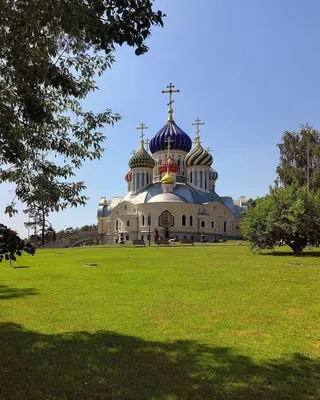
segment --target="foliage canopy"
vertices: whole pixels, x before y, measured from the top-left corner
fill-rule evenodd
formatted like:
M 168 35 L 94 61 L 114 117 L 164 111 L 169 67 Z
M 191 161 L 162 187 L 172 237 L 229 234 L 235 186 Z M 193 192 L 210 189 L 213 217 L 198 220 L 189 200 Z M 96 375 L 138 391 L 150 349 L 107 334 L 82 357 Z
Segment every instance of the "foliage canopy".
M 272 249 L 281 241 L 290 246 L 294 253 L 300 253 L 309 244 L 316 244 L 320 239 L 320 192 L 313 191 L 309 193 L 306 187 L 302 187 L 297 190 L 294 186 L 289 186 L 285 188 L 274 187 L 270 189 L 270 193 L 263 198 L 257 199 L 254 205 L 248 209 L 241 227 L 242 233 L 245 239 L 251 242 L 252 249 L 256 250 L 267 249 Z
M 161 11 L 153 11 L 153 0 L 54 0 L 47 2 L 40 0 L 2 0 L 0 11 L 0 182 L 12 182 L 16 184 L 16 195 L 22 202 L 31 203 L 40 177 L 46 176 L 47 187 L 50 183 L 54 199 L 60 209 L 68 205 L 84 204 L 86 198 L 80 194 L 85 187 L 83 182 L 68 182 L 85 160 L 99 159 L 102 155 L 105 136 L 102 129 L 106 125 L 113 125 L 121 117 L 108 109 L 96 113 L 83 107 L 82 100 L 97 89 L 96 77 L 102 75 L 114 62 L 114 52 L 117 46 L 125 44 L 134 47 L 136 55 L 144 54 L 148 49 L 145 41 L 151 34 L 152 26 L 163 25 L 163 15 Z M 11 206 L 6 209 L 11 215 L 15 209 Z

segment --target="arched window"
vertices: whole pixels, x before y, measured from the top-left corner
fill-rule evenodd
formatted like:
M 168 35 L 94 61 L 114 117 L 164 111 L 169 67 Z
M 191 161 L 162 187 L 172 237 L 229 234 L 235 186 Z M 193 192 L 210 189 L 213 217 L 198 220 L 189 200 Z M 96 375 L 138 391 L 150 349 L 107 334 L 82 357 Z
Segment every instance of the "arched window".
M 200 188 L 204 187 L 203 186 L 203 173 L 204 172 L 200 171 Z
M 198 173 L 196 170 L 194 173 L 194 183 L 196 187 L 198 184 Z
M 152 222 L 152 218 L 151 214 L 148 214 L 148 226 L 151 226 Z
M 178 164 L 179 168 L 178 173 L 180 174 L 181 173 L 180 168 L 180 159 L 178 159 Z
M 128 227 L 130 227 L 130 222 L 131 221 L 127 220 L 126 225 Z
M 120 221 L 116 220 L 116 232 L 119 228 L 119 222 Z
M 190 221 L 190 227 L 194 226 L 193 225 L 193 216 L 190 216 L 189 223 Z
M 146 183 L 148 186 L 149 182 L 149 173 L 147 173 L 146 176 Z
M 184 214 L 182 217 L 182 226 L 186 226 L 186 217 Z
M 205 171 L 204 176 L 204 184 L 206 190 L 207 188 L 207 171 Z
M 214 221 L 211 221 L 211 228 L 214 228 Z
M 190 183 L 192 183 L 192 181 L 193 175 L 192 177 L 193 174 L 191 170 L 190 175 Z
M 143 227 L 145 224 L 145 217 L 143 214 L 141 218 L 142 222 L 141 221 Z
M 137 192 L 140 188 L 140 173 L 136 173 L 136 190 Z
M 227 223 L 228 222 L 224 221 L 224 233 L 228 232 L 227 231 Z
M 205 228 L 205 221 L 201 221 L 201 227 L 204 228 Z

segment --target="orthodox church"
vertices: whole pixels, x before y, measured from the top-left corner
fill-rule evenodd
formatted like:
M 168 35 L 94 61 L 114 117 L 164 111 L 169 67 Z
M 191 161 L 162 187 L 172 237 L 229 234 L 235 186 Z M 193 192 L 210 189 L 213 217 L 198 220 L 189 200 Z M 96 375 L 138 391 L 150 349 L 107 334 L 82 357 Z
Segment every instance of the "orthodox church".
M 178 92 L 171 83 L 161 92 L 169 94 L 169 106 L 167 122 L 151 140 L 144 140 L 144 131 L 146 127 L 143 123 L 137 128 L 141 130 L 139 151 L 134 152 L 129 161 L 129 170 L 125 177 L 127 184 L 127 194 L 123 197 L 115 197 L 108 201 L 104 196 L 100 200 L 98 210 L 98 231 L 100 235 L 100 244 L 107 244 L 138 240 L 151 240 L 176 238 L 177 240 L 190 239 L 197 241 L 204 240 L 209 241 L 224 238 L 236 238 L 240 236 L 239 226 L 241 221 L 241 212 L 246 208 L 246 202 L 244 196 L 235 202 L 231 197 L 221 197 L 216 192 L 216 183 L 219 175 L 212 166 L 213 159 L 209 148 L 205 149 L 201 144 L 200 135 L 200 126 L 205 124 L 198 119 L 191 125 L 197 126 L 194 144 L 191 139 L 173 120 L 172 94 Z

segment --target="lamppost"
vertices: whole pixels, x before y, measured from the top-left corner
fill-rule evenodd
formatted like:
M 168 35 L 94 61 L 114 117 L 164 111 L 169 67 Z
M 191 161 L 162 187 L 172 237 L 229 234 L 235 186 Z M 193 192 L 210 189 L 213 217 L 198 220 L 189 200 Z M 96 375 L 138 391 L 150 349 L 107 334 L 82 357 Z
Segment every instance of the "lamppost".
M 150 248 L 151 242 L 150 228 L 151 226 L 151 213 L 148 213 L 148 244 Z

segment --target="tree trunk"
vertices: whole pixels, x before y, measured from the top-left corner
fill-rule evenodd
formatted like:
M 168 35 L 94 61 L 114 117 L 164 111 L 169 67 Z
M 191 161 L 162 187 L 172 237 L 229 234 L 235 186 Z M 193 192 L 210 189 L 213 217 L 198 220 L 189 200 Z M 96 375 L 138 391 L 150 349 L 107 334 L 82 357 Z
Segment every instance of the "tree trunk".
M 292 250 L 295 254 L 300 254 L 302 253 L 304 248 L 307 245 L 304 242 L 300 241 L 296 241 L 288 243 L 288 245 Z
M 43 246 L 45 243 L 45 213 L 43 209 L 42 214 L 42 221 L 41 236 L 41 242 Z

